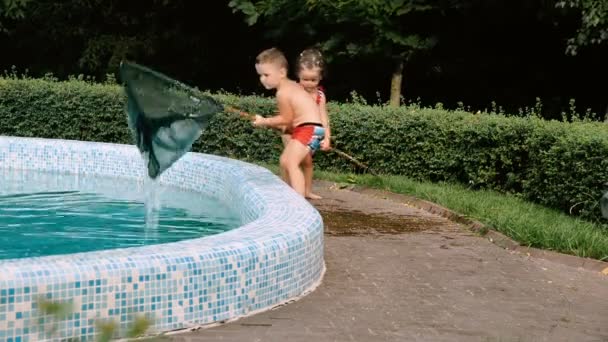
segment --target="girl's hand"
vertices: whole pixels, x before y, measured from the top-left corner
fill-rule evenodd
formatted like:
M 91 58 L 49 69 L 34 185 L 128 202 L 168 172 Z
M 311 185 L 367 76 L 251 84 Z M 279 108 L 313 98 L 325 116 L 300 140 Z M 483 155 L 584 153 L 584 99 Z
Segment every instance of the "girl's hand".
M 331 150 L 331 145 L 330 140 L 329 138 L 325 138 L 321 141 L 320 148 L 323 151 L 327 151 Z

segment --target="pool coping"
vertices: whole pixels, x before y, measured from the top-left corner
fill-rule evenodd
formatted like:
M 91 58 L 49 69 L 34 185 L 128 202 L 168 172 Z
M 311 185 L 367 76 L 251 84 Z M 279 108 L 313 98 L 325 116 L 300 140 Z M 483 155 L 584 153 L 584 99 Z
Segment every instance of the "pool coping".
M 69 316 L 57 333 L 58 337 L 79 337 L 83 340 L 93 340 L 97 331 L 94 323 L 102 319 L 118 319 L 123 330 L 133 322 L 136 312 L 154 317 L 153 334 L 202 327 L 233 320 L 274 308 L 302 297 L 314 290 L 321 283 L 325 270 L 323 255 L 323 221 L 316 209 L 269 171 L 258 166 L 222 157 L 193 153 L 188 153 L 161 176 L 159 183 L 201 192 L 237 206 L 245 224 L 239 228 L 212 236 L 158 245 L 45 257 L 0 260 L 0 339 L 21 337 L 21 341 L 41 339 L 46 336 L 42 329 L 26 328 L 39 313 L 34 302 L 35 294 L 59 301 L 71 301 L 82 310 Z M 117 144 L 0 136 L 0 162 L 3 168 L 15 168 L 107 176 L 119 176 L 141 181 L 146 177 L 143 160 L 134 146 Z

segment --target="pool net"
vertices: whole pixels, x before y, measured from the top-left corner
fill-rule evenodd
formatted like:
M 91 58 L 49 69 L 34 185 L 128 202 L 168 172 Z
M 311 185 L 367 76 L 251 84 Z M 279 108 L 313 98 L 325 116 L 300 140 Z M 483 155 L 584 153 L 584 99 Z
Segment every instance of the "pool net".
M 123 61 L 120 66 L 120 76 L 126 90 L 128 124 L 133 136 L 135 144 L 146 161 L 149 177 L 155 179 L 168 169 L 175 162 L 191 149 L 192 145 L 200 136 L 214 115 L 223 110 L 223 106 L 212 98 L 182 83 L 153 70 L 135 63 Z

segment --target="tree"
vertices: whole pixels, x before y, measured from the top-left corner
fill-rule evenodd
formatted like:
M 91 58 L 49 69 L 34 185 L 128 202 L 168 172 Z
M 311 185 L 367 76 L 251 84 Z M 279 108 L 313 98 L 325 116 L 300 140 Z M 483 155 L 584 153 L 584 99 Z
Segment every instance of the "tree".
M 148 1 L 146 7 L 119 0 L 74 0 L 62 1 L 40 0 L 36 1 L 26 0 L 3 0 L 15 3 L 11 7 L 11 19 L 5 27 L 7 33 L 30 32 L 27 40 L 11 42 L 13 49 L 24 52 L 33 50 L 38 53 L 49 55 L 49 59 L 59 57 L 60 63 L 69 67 L 71 72 L 77 71 L 100 77 L 116 71 L 121 60 L 126 58 L 141 60 L 161 54 L 161 50 L 168 50 L 176 45 L 187 43 L 183 33 L 187 32 L 185 20 L 173 20 L 178 14 L 194 12 L 185 10 L 188 2 L 183 0 L 179 1 L 156 0 Z M 55 70 L 62 74 L 61 65 L 55 65 Z
M 403 74 L 407 63 L 415 53 L 433 48 L 436 40 L 432 33 L 433 16 L 448 8 L 455 6 L 456 1 L 402 0 L 379 1 L 375 0 L 260 0 L 256 1 L 242 0 L 231 0 L 229 5 L 233 10 L 244 14 L 249 25 L 262 21 L 274 32 L 286 34 L 299 29 L 314 37 L 321 48 L 332 56 L 344 55 L 357 57 L 366 55 L 393 63 L 393 70 L 391 80 L 390 104 L 397 107 L 400 103 Z M 319 26 L 326 30 L 318 30 Z
M 4 27 L 2 23 L 3 19 L 13 19 L 22 18 L 25 14 L 24 10 L 27 4 L 30 0 L 3 0 L 0 3 L 0 31 L 4 31 Z
M 581 23 L 576 33 L 575 37 L 568 39 L 567 44 L 566 53 L 572 55 L 576 55 L 579 48 L 589 45 L 598 44 L 608 40 L 608 1 L 604 0 L 565 0 L 557 2 L 556 7 L 561 8 L 567 8 L 579 10 L 581 17 Z
M 13 47 L 27 52 L 26 46 L 35 42 L 44 42 L 35 47 L 41 54 L 58 46 L 63 50 L 76 50 L 80 56 L 78 63 L 82 69 L 89 71 L 102 70 L 104 75 L 108 69 L 116 69 L 120 60 L 130 53 L 148 48 L 150 39 L 145 36 L 141 38 L 136 35 L 141 31 L 141 24 L 145 19 L 127 12 L 126 6 L 121 6 L 121 2 L 116 0 L 80 0 L 58 1 L 4 0 L 5 18 L 12 19 L 4 24 L 4 32 L 10 35 L 22 31 L 29 31 L 30 35 L 27 41 L 15 42 Z M 161 2 L 161 0 L 151 1 L 147 8 Z M 140 10 L 140 16 L 149 14 Z M 69 47 L 64 46 L 66 41 L 71 43 Z M 140 31 L 129 29 L 137 26 Z M 117 31 L 112 33 L 108 27 Z
M 13 18 L 18 18 L 23 16 L 24 12 L 23 10 L 25 6 L 30 0 L 3 0 L 0 3 L 0 15 L 4 17 Z

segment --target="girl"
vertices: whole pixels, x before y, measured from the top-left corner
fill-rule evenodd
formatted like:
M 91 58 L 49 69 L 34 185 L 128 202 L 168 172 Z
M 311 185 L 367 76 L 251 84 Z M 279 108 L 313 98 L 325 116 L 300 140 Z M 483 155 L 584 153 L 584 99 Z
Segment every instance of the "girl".
M 321 117 L 322 124 L 325 129 L 325 136 L 321 143 L 320 149 L 327 152 L 331 147 L 330 143 L 331 139 L 328 114 L 326 108 L 326 98 L 322 88 L 319 84 L 322 78 L 324 72 L 325 64 L 321 52 L 316 49 L 306 49 L 299 54 L 296 65 L 296 73 L 300 84 L 310 95 L 318 105 Z M 312 154 L 310 154 L 302 161 L 301 165 L 305 179 L 305 197 L 309 199 L 321 199 L 321 196 L 312 193 L 313 171 L 313 165 Z M 282 136 L 283 143 L 286 147 L 292 137 L 288 129 L 284 129 Z M 282 179 L 286 179 L 285 174 Z

